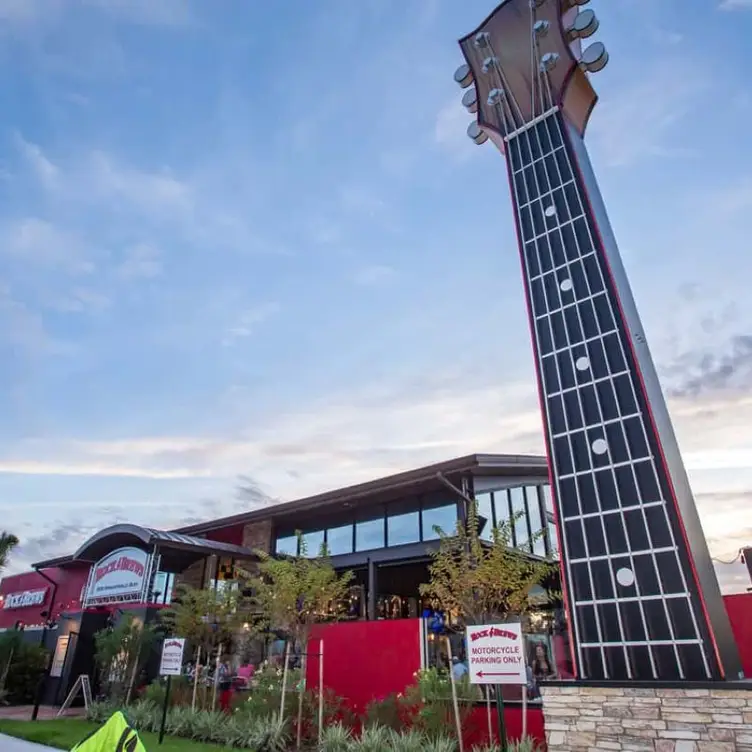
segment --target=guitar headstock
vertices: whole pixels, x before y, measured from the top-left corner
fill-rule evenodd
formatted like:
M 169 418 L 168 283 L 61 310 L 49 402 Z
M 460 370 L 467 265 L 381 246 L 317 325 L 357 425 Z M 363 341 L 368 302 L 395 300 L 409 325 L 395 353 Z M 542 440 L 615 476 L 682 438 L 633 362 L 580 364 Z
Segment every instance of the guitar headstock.
M 592 9 L 582 9 L 590 0 L 504 0 L 476 30 L 459 41 L 466 62 L 455 72 L 455 81 L 466 90 L 462 100 L 469 112 L 477 114 L 477 119 L 468 126 L 468 136 L 480 145 L 490 138 L 504 152 L 504 138 L 558 106 L 573 126 L 583 135 L 597 97 L 587 74 L 602 70 L 608 62 L 608 55 L 602 43 L 597 42 L 582 51 L 582 42 L 598 29 L 598 21 Z

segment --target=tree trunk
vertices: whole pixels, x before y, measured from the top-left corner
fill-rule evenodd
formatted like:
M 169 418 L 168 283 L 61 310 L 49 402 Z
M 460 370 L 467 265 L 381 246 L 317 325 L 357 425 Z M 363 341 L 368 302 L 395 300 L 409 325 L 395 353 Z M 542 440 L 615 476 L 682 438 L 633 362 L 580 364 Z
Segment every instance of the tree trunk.
M 194 683 L 192 697 L 192 702 L 191 709 L 194 713 L 196 705 L 198 684 L 200 672 L 201 646 L 197 646 L 197 652 L 195 668 Z
M 302 737 L 302 726 L 303 704 L 305 689 L 305 677 L 307 654 L 307 642 L 305 643 L 301 659 L 301 678 L 299 685 L 297 720 L 297 728 L 296 749 L 300 750 Z

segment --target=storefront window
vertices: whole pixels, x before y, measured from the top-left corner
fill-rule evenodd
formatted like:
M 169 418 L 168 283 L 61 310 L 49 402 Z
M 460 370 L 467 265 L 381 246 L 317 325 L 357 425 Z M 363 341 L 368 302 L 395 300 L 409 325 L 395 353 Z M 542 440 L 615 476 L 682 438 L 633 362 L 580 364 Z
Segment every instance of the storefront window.
M 347 525 L 327 529 L 327 547 L 329 555 L 339 555 L 353 553 L 353 525 L 349 524 Z
M 530 532 L 533 537 L 533 553 L 542 557 L 546 557 L 546 544 L 545 537 L 546 533 L 541 516 L 541 507 L 538 492 L 538 487 L 532 486 L 525 488 L 530 526 Z
M 439 534 L 435 531 L 437 527 L 444 533 L 449 535 L 453 534 L 456 529 L 457 519 L 457 506 L 454 502 L 443 506 L 428 508 L 424 508 L 422 512 L 422 536 L 424 541 L 435 540 L 439 538 Z
M 558 546 L 557 533 L 555 525 L 552 521 L 548 520 L 548 536 L 549 556 L 552 558 L 558 558 Z
M 360 552 L 385 547 L 384 534 L 384 519 L 380 517 L 376 519 L 356 523 L 356 551 Z
M 311 558 L 319 557 L 324 543 L 324 530 L 306 532 L 302 537 L 301 554 L 304 550 L 306 557 Z
M 527 524 L 525 497 L 523 487 L 510 488 L 511 509 L 514 520 L 514 530 L 515 546 L 519 548 L 524 548 L 529 547 L 529 536 Z
M 541 487 L 545 508 L 548 513 L 553 513 L 553 502 L 550 485 L 546 484 Z
M 494 506 L 496 525 L 499 526 L 509 522 L 510 518 L 509 503 L 509 497 L 507 489 L 495 491 L 493 495 L 494 499 Z
M 478 510 L 478 516 L 485 519 L 485 523 L 481 530 L 480 537 L 484 540 L 491 541 L 493 538 L 493 531 L 494 523 L 492 507 L 492 497 L 490 493 L 481 493 L 476 495 Z M 483 520 L 478 521 L 482 524 Z
M 277 554 L 284 555 L 296 556 L 298 552 L 298 541 L 296 536 L 292 535 L 293 536 L 286 536 L 277 538 L 275 551 Z
M 387 538 L 389 546 L 393 546 L 412 543 L 420 541 L 420 521 L 418 511 L 401 514 L 387 517 Z

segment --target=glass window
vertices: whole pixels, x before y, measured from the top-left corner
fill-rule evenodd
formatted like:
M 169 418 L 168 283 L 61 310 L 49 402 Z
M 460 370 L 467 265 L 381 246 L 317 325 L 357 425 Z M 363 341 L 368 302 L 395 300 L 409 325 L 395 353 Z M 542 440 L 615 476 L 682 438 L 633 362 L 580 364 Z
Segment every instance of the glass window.
M 533 553 L 544 558 L 546 553 L 545 533 L 541 513 L 540 502 L 538 494 L 538 487 L 532 486 L 525 489 L 526 494 L 531 535 L 534 536 L 533 545 Z
M 476 495 L 478 509 L 478 516 L 485 519 L 485 523 L 481 529 L 480 537 L 485 540 L 491 541 L 493 537 L 492 533 L 494 524 L 492 508 L 492 498 L 491 493 L 483 493 Z M 478 523 L 483 524 L 482 518 Z
M 438 539 L 440 537 L 434 528 L 439 527 L 444 534 L 451 535 L 455 533 L 457 522 L 457 506 L 454 502 L 443 506 L 428 508 L 424 508 L 422 513 L 423 539 L 425 541 Z
M 520 486 L 509 490 L 511 502 L 511 509 L 514 520 L 514 530 L 515 546 L 520 548 L 529 546 L 529 536 L 525 511 L 526 504 L 525 503 L 524 489 Z
M 356 523 L 356 551 L 365 551 L 384 547 L 385 543 L 384 538 L 384 521 L 382 517 L 375 519 Z
M 327 529 L 327 547 L 329 555 L 335 555 L 348 554 L 353 552 L 353 526 L 351 524 Z
M 546 484 L 546 485 L 541 486 L 541 488 L 543 495 L 546 511 L 553 514 L 553 502 L 552 498 L 550 485 Z
M 558 545 L 556 528 L 553 522 L 549 520 L 548 523 L 548 536 L 549 556 L 552 558 L 558 558 Z
M 297 537 L 293 535 L 294 536 L 286 536 L 277 538 L 275 552 L 279 554 L 295 556 L 297 555 L 298 542 Z
M 501 526 L 502 524 L 509 523 L 510 518 L 509 505 L 509 497 L 507 489 L 494 491 L 494 507 L 496 523 L 497 526 Z M 511 543 L 512 532 L 510 529 L 509 534 Z
M 387 517 L 387 540 L 389 546 L 393 546 L 417 542 L 420 542 L 420 524 L 419 513 L 416 511 Z
M 305 551 L 305 555 L 309 558 L 316 558 L 320 556 L 322 547 L 324 542 L 324 530 L 306 532 L 302 537 L 301 554 L 304 549 Z

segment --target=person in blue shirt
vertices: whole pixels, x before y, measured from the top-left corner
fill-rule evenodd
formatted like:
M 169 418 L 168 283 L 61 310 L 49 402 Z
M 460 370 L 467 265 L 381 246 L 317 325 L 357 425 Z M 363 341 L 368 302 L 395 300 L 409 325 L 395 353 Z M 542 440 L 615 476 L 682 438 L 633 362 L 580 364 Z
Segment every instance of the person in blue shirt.
M 452 671 L 455 681 L 459 680 L 466 675 L 468 671 L 467 667 L 464 662 L 462 662 L 458 656 L 453 656 L 452 663 L 453 662 Z

